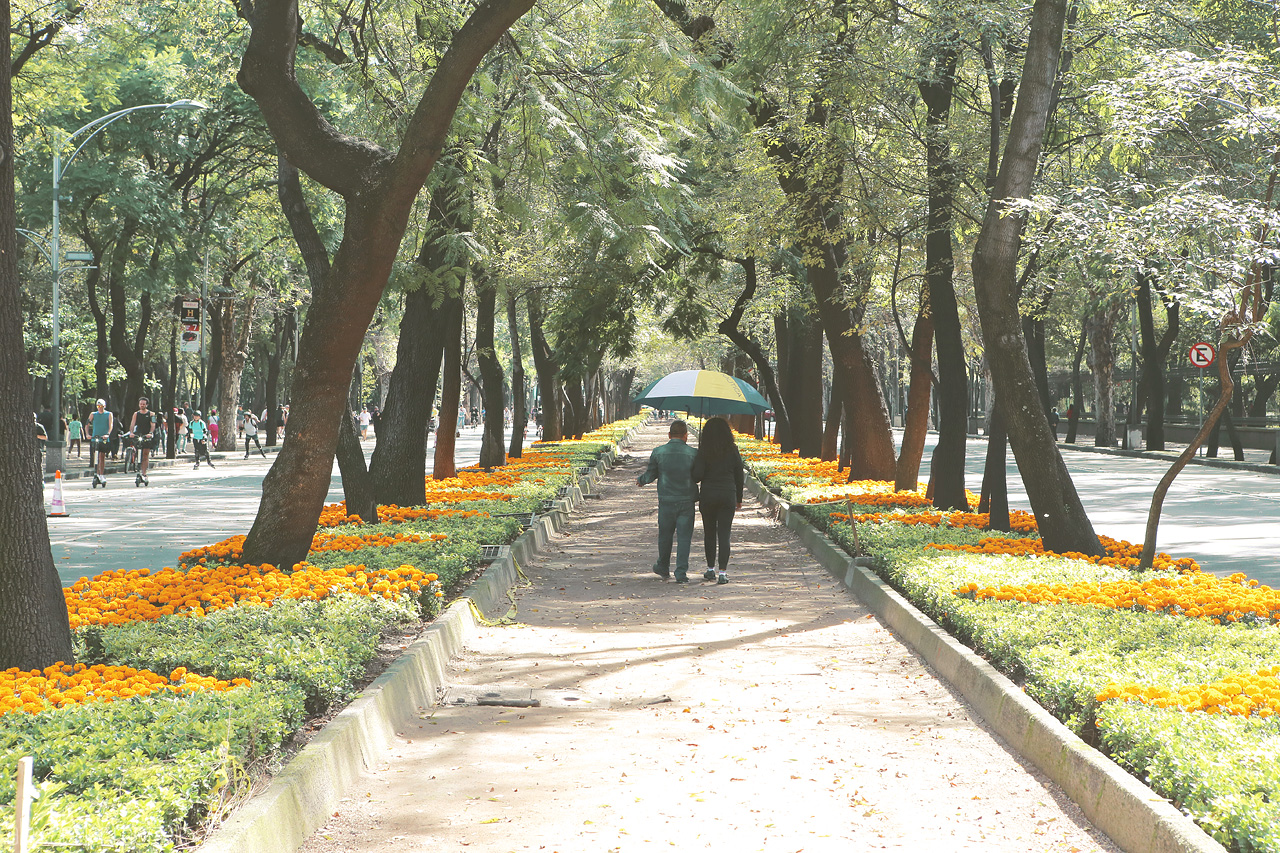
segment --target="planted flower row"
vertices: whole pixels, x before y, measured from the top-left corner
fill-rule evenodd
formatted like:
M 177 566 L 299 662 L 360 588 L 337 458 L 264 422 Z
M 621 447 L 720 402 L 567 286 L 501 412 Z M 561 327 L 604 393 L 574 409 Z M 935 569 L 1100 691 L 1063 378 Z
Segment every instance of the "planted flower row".
M 1214 838 L 1235 851 L 1280 851 L 1280 593 L 1239 574 L 1223 578 L 1202 571 L 1194 560 L 1160 554 L 1154 571 L 1136 572 L 1141 547 L 1100 536 L 1106 555 L 1056 554 L 1043 549 L 1030 514 L 1012 511 L 1013 532 L 991 531 L 983 514 L 930 509 L 923 489 L 897 493 L 890 482 L 845 483 L 835 464 L 780 453 L 774 445 L 739 436 L 743 454 L 758 477 L 837 544 L 872 557 L 875 570 L 927 614 L 996 665 L 1062 721 L 1188 813 Z
M 521 459 L 493 472 L 465 468 L 453 479 L 426 482 L 429 503 L 419 507 L 379 507 L 379 524 L 360 524 L 340 503 L 326 508 L 306 561 L 288 569 L 242 563 L 243 536 L 181 554 L 176 568 L 111 570 L 64 589 L 74 632 L 77 662 L 30 672 L 0 671 L 0 767 L 13 767 L 22 754 L 35 757 L 35 775 L 45 794 L 38 801 L 36 842 L 73 850 L 171 850 L 238 797 L 261 771 L 272 769 L 281 748 L 308 718 L 350 698 L 379 646 L 439 611 L 444 594 L 479 564 L 482 545 L 510 543 L 522 530 L 514 514 L 535 511 L 638 420 L 634 419 L 577 442 L 534 444 Z M 0 773 L 0 848 L 11 844 L 13 781 Z

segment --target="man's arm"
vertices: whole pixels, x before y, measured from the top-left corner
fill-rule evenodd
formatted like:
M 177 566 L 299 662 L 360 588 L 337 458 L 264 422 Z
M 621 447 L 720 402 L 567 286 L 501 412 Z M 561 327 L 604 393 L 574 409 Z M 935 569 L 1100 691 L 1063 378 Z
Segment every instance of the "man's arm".
M 642 486 L 657 480 L 659 475 L 658 462 L 655 454 L 651 454 L 645 473 L 640 476 L 637 480 L 637 485 Z
M 137 412 L 135 412 L 131 418 L 130 426 L 128 432 L 131 435 L 135 434 L 137 417 Z

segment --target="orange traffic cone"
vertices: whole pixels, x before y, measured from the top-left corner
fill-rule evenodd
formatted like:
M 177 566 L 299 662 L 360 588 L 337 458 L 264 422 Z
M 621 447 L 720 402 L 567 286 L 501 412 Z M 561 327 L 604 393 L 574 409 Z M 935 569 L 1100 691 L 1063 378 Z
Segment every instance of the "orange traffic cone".
M 63 491 L 63 483 L 62 472 L 59 470 L 55 472 L 55 479 L 53 487 L 51 509 L 48 513 L 49 517 L 65 517 L 69 516 L 64 500 Z

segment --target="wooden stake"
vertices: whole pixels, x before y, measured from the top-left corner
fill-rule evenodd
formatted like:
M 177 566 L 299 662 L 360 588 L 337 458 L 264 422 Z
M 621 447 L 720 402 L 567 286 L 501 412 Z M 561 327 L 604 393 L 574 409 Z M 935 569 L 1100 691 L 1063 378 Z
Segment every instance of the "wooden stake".
M 33 766 L 33 758 L 28 756 L 20 759 L 18 765 L 15 806 L 15 820 L 14 853 L 29 853 L 28 838 L 33 788 L 32 782 Z

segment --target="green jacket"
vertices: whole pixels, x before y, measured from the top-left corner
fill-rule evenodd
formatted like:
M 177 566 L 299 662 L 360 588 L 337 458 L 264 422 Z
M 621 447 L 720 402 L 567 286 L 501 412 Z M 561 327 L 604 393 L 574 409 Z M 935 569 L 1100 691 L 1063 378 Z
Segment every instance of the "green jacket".
M 692 469 L 696 451 L 685 442 L 677 439 L 672 439 L 652 451 L 646 471 L 636 482 L 642 486 L 655 480 L 659 483 L 657 489 L 659 501 L 693 501 L 696 497 L 696 489 L 692 477 Z

